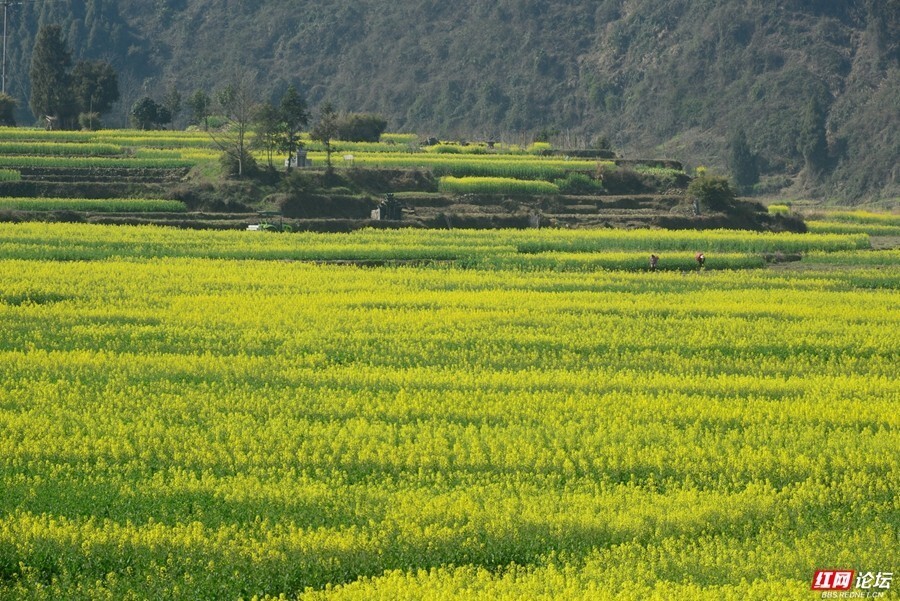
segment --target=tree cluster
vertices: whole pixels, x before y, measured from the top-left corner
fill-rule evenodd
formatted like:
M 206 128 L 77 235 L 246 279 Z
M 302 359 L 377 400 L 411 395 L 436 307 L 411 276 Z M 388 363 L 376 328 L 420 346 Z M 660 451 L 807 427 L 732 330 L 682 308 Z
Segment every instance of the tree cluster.
M 72 56 L 63 37 L 61 26 L 50 25 L 41 28 L 36 39 L 30 69 L 31 89 L 30 108 L 38 120 L 45 121 L 48 127 L 70 129 L 79 126 L 95 130 L 101 126 L 100 116 L 108 111 L 119 98 L 118 76 L 110 63 L 103 61 L 80 61 L 73 66 Z
M 198 90 L 187 101 L 193 123 L 202 125 L 222 152 L 222 162 L 227 174 L 239 177 L 252 174 L 259 169 L 251 151 L 253 147 L 265 149 L 269 168 L 274 170 L 274 157 L 277 152 L 284 152 L 291 158 L 302 145 L 300 135 L 302 129 L 309 122 L 309 113 L 305 99 L 293 86 L 289 86 L 278 105 L 267 102 L 261 104 L 257 99 L 258 87 L 255 74 L 246 72 L 236 77 L 211 97 L 204 91 Z M 221 125 L 215 128 L 209 128 L 209 118 L 214 109 Z M 255 134 L 254 138 L 249 136 L 251 129 Z
M 265 103 L 256 106 L 254 116 L 258 144 L 266 149 L 270 168 L 273 167 L 273 157 L 276 151 L 286 152 L 289 160 L 303 146 L 299 136 L 303 128 L 308 124 L 310 115 L 305 99 L 292 84 L 286 91 L 279 104 Z M 287 160 L 287 171 L 291 170 L 291 161 Z
M 173 87 L 168 90 L 162 102 L 158 102 L 149 96 L 142 97 L 132 106 L 130 117 L 131 122 L 134 127 L 144 130 L 162 128 L 171 123 L 181 110 L 181 94 Z

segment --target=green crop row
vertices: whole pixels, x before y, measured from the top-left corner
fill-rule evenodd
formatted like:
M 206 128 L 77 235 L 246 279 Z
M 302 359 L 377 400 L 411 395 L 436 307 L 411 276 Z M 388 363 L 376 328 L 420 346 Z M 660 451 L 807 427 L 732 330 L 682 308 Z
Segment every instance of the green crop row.
M 28 168 L 146 168 L 150 169 L 157 168 L 165 169 L 188 168 L 198 164 L 197 160 L 177 158 L 142 158 L 108 157 L 32 156 L 0 156 L 0 166 L 5 167 Z
M 19 181 L 22 179 L 21 174 L 19 171 L 11 169 L 0 169 L 0 181 Z
M 544 270 L 567 271 L 623 270 L 630 271 L 649 270 L 649 257 L 646 252 L 607 252 L 583 253 L 547 252 L 537 254 L 505 253 L 485 256 L 477 264 L 480 268 L 511 269 L 523 271 L 540 271 Z M 715 253 L 703 265 L 703 270 L 727 270 L 761 268 L 767 264 L 761 254 L 729 253 Z M 656 267 L 657 271 L 686 271 L 699 269 L 693 252 L 674 251 L 670 253 L 662 253 Z
M 119 155 L 123 153 L 123 149 L 120 145 L 105 143 L 69 143 L 47 142 L 8 142 L 0 141 L 0 155 L 25 155 L 48 156 L 70 156 L 74 155 L 91 156 L 102 156 Z
M 895 271 L 900 269 L 900 249 L 889 249 L 885 250 L 867 250 L 828 252 L 812 252 L 803 257 L 803 264 L 816 265 L 870 266 L 892 267 Z
M 169 148 L 152 148 L 142 147 L 135 150 L 133 156 L 140 159 L 181 159 L 199 162 L 217 160 L 221 155 L 221 151 L 216 149 L 197 147 Z
M 0 140 L 4 141 L 59 142 L 89 142 L 94 141 L 95 137 L 102 132 L 92 131 L 69 131 L 49 130 L 19 127 L 0 127 Z
M 58 211 L 62 210 L 100 212 L 186 212 L 186 206 L 181 201 L 158 199 L 106 199 L 21 197 L 0 197 L 0 210 L 43 211 Z
M 163 131 L 124 129 L 120 130 L 116 129 L 92 131 L 66 131 L 13 127 L 0 127 L 0 140 L 5 141 L 62 142 L 96 142 L 126 145 L 122 140 L 132 140 L 139 143 L 144 143 L 158 139 L 178 141 L 188 145 L 200 141 L 210 141 L 209 134 L 203 132 Z
M 553 159 L 529 158 L 507 155 L 484 155 L 477 157 L 458 155 L 439 155 L 424 153 L 401 154 L 397 153 L 365 153 L 354 154 L 352 160 L 342 161 L 340 155 L 332 158 L 337 166 L 354 166 L 392 168 L 415 168 L 430 169 L 438 176 L 469 177 L 499 177 L 550 181 L 565 178 L 569 173 L 576 172 L 594 173 L 598 165 L 597 161 Z M 324 153 L 317 152 L 309 156 L 319 164 L 323 164 L 325 160 Z
M 335 158 L 340 159 L 339 155 L 357 153 L 398 153 L 407 154 L 418 152 L 414 147 L 382 142 L 352 142 L 336 140 L 331 142 L 332 152 L 336 154 Z M 304 147 L 307 151 L 324 153 L 325 148 L 323 142 L 313 141 L 305 141 Z
M 97 142 L 103 142 L 138 148 L 214 148 L 214 141 L 207 135 L 204 137 L 192 137 L 152 136 L 138 137 L 132 136 L 110 137 L 106 136 L 97 138 Z
M 867 224 L 900 226 L 900 214 L 894 213 L 876 213 L 865 211 L 828 211 L 824 213 L 824 220 L 851 223 Z M 815 220 L 815 217 L 809 218 Z
M 809 232 L 820 233 L 845 234 L 863 233 L 872 236 L 900 236 L 900 224 L 894 225 L 890 221 L 886 220 L 879 223 L 873 222 L 831 221 L 808 221 L 807 225 Z
M 460 194 L 470 193 L 491 194 L 536 195 L 552 195 L 559 194 L 559 187 L 553 183 L 537 180 L 523 180 L 501 177 L 460 177 L 446 176 L 440 178 L 439 188 L 441 192 Z

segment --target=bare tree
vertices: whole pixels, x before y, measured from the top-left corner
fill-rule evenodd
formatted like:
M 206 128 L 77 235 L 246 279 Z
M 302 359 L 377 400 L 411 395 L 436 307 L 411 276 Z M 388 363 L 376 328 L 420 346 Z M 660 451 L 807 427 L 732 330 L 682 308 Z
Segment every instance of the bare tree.
M 326 173 L 331 174 L 333 170 L 331 156 L 333 151 L 332 140 L 336 138 L 338 134 L 338 117 L 337 112 L 330 102 L 326 102 L 319 108 L 319 118 L 312 130 L 310 134 L 312 139 L 323 143 L 326 153 Z
M 248 136 L 256 111 L 256 73 L 244 72 L 237 76 L 223 88 L 216 93 L 216 100 L 220 111 L 227 123 L 218 131 L 208 133 L 215 144 L 223 153 L 223 162 L 232 174 L 240 178 L 254 171 L 257 166 L 252 156 Z

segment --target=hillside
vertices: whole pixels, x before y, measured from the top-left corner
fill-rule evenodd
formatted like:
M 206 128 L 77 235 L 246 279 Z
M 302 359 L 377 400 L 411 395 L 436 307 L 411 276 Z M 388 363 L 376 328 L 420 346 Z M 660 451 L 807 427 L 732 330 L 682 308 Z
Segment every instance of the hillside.
M 291 3 L 237 0 L 64 1 L 26 5 L 13 9 L 8 88 L 27 107 L 27 67 L 34 36 L 41 23 L 63 22 L 77 56 L 108 58 L 120 69 L 124 99 L 109 123 L 123 120 L 133 100 L 147 93 L 159 95 L 173 84 L 185 96 L 200 88 L 211 90 L 240 70 L 251 68 L 259 74 L 261 96 L 278 97 L 290 82 L 301 86 L 313 106 L 326 99 L 345 110 L 380 112 L 390 119 L 390 128 L 448 137 L 517 139 L 545 131 L 554 133 L 560 146 L 584 145 L 604 136 L 625 156 L 663 155 L 725 171 L 729 137 L 742 127 L 763 171 L 762 191 L 809 195 L 843 201 L 897 197 L 900 185 L 900 0 L 781 0 L 777 2 L 658 0 L 461 0 L 451 3 L 434 0 L 309 0 Z M 805 109 L 814 97 L 825 110 L 830 164 L 818 174 L 807 170 L 798 145 Z

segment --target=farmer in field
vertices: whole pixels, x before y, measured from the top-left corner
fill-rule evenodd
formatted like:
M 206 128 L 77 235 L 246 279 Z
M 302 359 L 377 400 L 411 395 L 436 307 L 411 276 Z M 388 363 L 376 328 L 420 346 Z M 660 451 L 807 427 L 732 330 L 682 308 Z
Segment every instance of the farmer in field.
M 659 259 L 660 258 L 656 255 L 651 253 L 649 263 L 649 267 L 650 271 L 656 271 Z
M 695 257 L 696 260 L 700 269 L 704 268 L 705 261 L 705 257 L 704 253 L 700 252 L 698 252 Z

